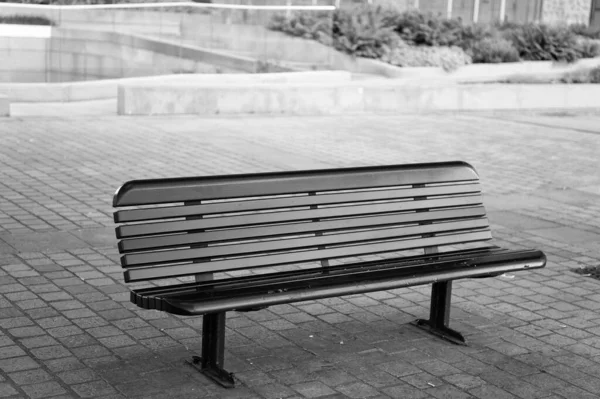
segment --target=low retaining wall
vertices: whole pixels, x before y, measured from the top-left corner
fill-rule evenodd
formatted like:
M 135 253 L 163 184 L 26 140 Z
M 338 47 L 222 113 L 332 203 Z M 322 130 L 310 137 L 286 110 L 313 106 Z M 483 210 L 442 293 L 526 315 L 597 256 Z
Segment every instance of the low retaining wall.
M 0 117 L 5 117 L 10 116 L 10 104 L 8 96 L 1 94 L 0 95 Z
M 352 72 L 379 75 L 394 79 L 428 79 L 445 80 L 451 82 L 473 83 L 496 82 L 514 77 L 551 78 L 558 78 L 567 73 L 583 69 L 592 68 L 600 66 L 600 57 L 579 60 L 571 64 L 549 61 L 530 61 L 510 63 L 488 64 L 472 64 L 463 66 L 453 71 L 446 71 L 440 67 L 398 67 L 378 60 L 363 58 L 356 58 L 337 52 L 332 58 L 332 64 L 335 69 L 351 71 Z
M 205 85 L 211 82 L 218 82 L 222 84 L 288 83 L 315 82 L 323 84 L 334 82 L 347 82 L 351 80 L 351 73 L 344 71 L 314 71 L 309 72 L 290 72 L 255 74 L 180 74 L 118 79 L 106 79 L 93 81 L 56 83 L 0 83 L 0 92 L 5 94 L 12 102 L 67 102 L 116 98 L 118 93 L 118 85 L 133 84 L 145 86 L 170 85 L 174 84 L 185 85 Z
M 600 108 L 600 85 L 541 85 L 476 84 L 472 85 L 438 84 L 423 85 L 385 81 L 360 81 L 319 84 L 312 83 L 296 84 L 212 84 L 162 85 L 132 84 L 119 86 L 118 111 L 119 115 L 212 114 L 297 114 L 304 115 L 337 114 L 347 112 L 385 112 L 408 113 L 434 111 L 463 111 L 586 108 Z

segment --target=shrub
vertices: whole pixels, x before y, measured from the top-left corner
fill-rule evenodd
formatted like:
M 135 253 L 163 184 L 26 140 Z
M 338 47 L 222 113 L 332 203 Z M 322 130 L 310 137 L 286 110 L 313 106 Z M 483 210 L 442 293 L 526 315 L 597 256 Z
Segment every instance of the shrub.
M 590 84 L 588 83 L 600 84 L 600 67 L 596 67 L 591 69 L 585 69 L 569 73 L 563 76 L 560 80 L 561 83 L 571 83 Z
M 492 26 L 488 25 L 476 24 L 462 26 L 460 41 L 455 44 L 467 51 L 477 43 L 485 39 L 493 38 L 498 36 L 498 34 Z
M 460 67 L 471 63 L 471 57 L 465 51 L 458 47 L 413 46 L 404 44 L 396 47 L 384 56 L 382 60 L 391 64 L 402 67 L 420 67 L 425 66 L 442 67 L 445 71 L 450 71 Z
M 534 60 L 563 61 L 572 62 L 581 58 L 581 54 L 577 47 L 577 39 L 575 34 L 566 27 L 560 26 L 550 26 L 542 24 L 536 24 L 530 23 L 520 26 L 507 28 L 503 30 L 506 38 L 511 41 L 517 50 L 521 59 L 526 60 Z
M 600 84 L 600 67 L 595 67 L 597 68 L 593 68 L 589 73 L 590 79 L 590 83 Z
M 600 56 L 600 40 L 594 39 L 590 39 L 585 37 L 581 37 L 577 42 L 576 50 L 580 53 L 581 58 L 592 58 Z
M 340 9 L 332 13 L 295 13 L 290 19 L 283 16 L 274 17 L 269 25 L 270 29 L 281 31 L 291 35 L 320 41 L 350 55 L 372 58 L 386 57 L 396 64 L 405 64 L 404 57 L 419 59 L 427 65 L 433 64 L 439 66 L 441 62 L 433 55 L 445 50 L 448 57 L 462 59 L 456 49 L 431 51 L 410 49 L 407 45 L 417 47 L 460 47 L 475 63 L 490 63 L 513 62 L 521 60 L 537 60 L 573 62 L 579 59 L 600 56 L 600 42 L 593 39 L 598 32 L 583 26 L 552 26 L 531 23 L 525 24 L 507 23 L 463 25 L 460 19 L 449 20 L 417 11 L 400 12 L 396 10 L 379 6 L 365 5 Z M 398 40 L 402 40 L 406 46 L 397 46 Z M 419 62 L 408 61 L 412 65 Z
M 338 50 L 351 55 L 369 58 L 379 58 L 397 43 L 399 39 L 393 29 L 386 25 L 389 11 L 381 7 L 359 6 L 348 9 L 338 9 L 333 14 L 304 12 L 294 14 L 291 18 L 280 15 L 272 18 L 268 26 L 269 29 L 283 32 L 294 36 L 317 40 L 325 44 L 331 45 Z
M 393 27 L 400 37 L 408 44 L 430 46 L 452 46 L 460 43 L 462 36 L 462 31 L 463 27 L 460 20 L 453 19 L 449 20 L 443 18 L 437 17 L 430 13 L 422 13 L 418 11 L 408 11 L 394 15 L 388 15 L 386 19 L 386 24 Z
M 13 15 L 11 16 L 0 16 L 0 24 L 12 24 L 35 25 L 48 25 L 52 26 L 55 25 L 54 21 L 42 16 L 17 15 Z
M 292 36 L 301 37 L 308 39 L 319 40 L 326 36 L 330 36 L 332 29 L 332 21 L 331 14 L 308 12 L 295 13 L 293 17 L 289 18 L 284 15 L 274 15 L 268 25 L 269 29 L 282 32 Z
M 573 24 L 569 26 L 569 27 L 572 32 L 576 35 L 589 38 L 590 39 L 600 39 L 600 28 L 596 27 L 592 27 L 582 24 Z
M 479 41 L 472 43 L 467 52 L 472 58 L 473 63 L 494 63 L 515 62 L 519 61 L 519 53 L 510 41 L 502 38 L 493 38 L 485 38 Z
M 344 9 L 340 10 L 334 14 L 332 32 L 333 46 L 338 50 L 356 56 L 371 58 L 380 58 L 398 43 L 399 39 L 392 28 L 386 25 L 386 16 L 381 7 L 367 7 L 363 6 L 348 10 Z

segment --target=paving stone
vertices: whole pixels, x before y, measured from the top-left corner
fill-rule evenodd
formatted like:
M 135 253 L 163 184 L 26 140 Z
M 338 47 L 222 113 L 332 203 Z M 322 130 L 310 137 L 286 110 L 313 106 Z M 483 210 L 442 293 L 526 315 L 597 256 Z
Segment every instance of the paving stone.
M 15 345 L 10 345 L 12 346 L 8 346 L 0 347 L 0 358 L 2 359 L 6 359 L 14 357 L 22 356 L 26 354 L 21 348 Z
M 266 398 L 287 398 L 292 396 L 296 393 L 289 388 L 283 385 L 275 383 L 272 383 L 261 386 L 255 388 L 258 394 L 259 394 Z
M 425 389 L 441 385 L 444 383 L 442 380 L 428 373 L 423 372 L 423 373 L 414 374 L 407 376 L 401 378 L 401 380 L 419 389 Z
M 472 398 L 472 396 L 450 385 L 441 385 L 441 386 L 430 388 L 426 390 L 427 393 L 434 397 L 441 399 L 467 399 Z
M 453 385 L 463 390 L 468 390 L 472 388 L 486 384 L 486 382 L 480 378 L 476 376 L 472 376 L 465 374 L 454 374 L 443 377 L 444 380 Z
M 0 382 L 0 397 L 12 397 L 19 394 L 19 391 L 13 386 L 11 384 L 5 383 Z
M 44 363 L 49 370 L 54 373 L 57 373 L 65 371 L 83 368 L 83 364 L 75 357 L 67 357 L 69 358 L 64 358 L 48 360 L 44 361 Z
M 81 334 L 77 335 L 73 335 L 59 338 L 60 342 L 67 348 L 75 348 L 83 346 L 89 346 L 94 345 L 98 343 L 96 339 L 87 334 Z
M 359 382 L 338 386 L 336 389 L 342 393 L 344 397 L 353 398 L 365 398 L 377 396 L 377 390 L 370 386 L 364 383 Z
M 77 358 L 82 359 L 86 359 L 102 357 L 106 356 L 110 353 L 109 350 L 100 345 L 91 345 L 87 346 L 74 348 L 71 351 Z
M 425 398 L 432 398 L 429 394 L 423 391 L 406 384 L 401 384 L 403 385 L 398 385 L 383 389 L 382 391 L 391 397 L 396 398 L 418 399 Z
M 28 356 L 21 356 L 23 357 L 18 357 L 6 359 L 0 359 L 0 370 L 7 373 L 25 370 L 32 369 L 40 367 L 40 366 L 35 360 Z
M 17 328 L 25 326 L 29 326 L 33 324 L 31 320 L 25 317 L 19 317 L 21 314 L 18 310 L 14 316 L 5 316 L 11 318 L 5 318 L 0 320 L 0 328 L 7 329 Z
M 52 380 L 52 376 L 49 373 L 42 369 L 32 369 L 34 370 L 29 370 L 17 372 L 9 374 L 10 379 L 19 385 L 24 385 L 38 383 L 47 381 Z
M 423 363 L 418 364 L 420 368 L 435 376 L 441 377 L 460 373 L 460 371 L 454 367 L 444 362 L 437 360 L 439 361 L 435 361 Z
M 33 399 L 42 398 L 48 398 L 57 395 L 66 393 L 66 390 L 62 387 L 56 382 L 50 381 L 51 382 L 46 382 L 28 385 L 20 387 L 26 392 L 29 397 Z
M 133 345 L 136 342 L 129 337 L 125 335 L 117 335 L 108 337 L 98 338 L 98 341 L 104 346 L 108 348 L 114 348 Z
M 43 331 L 40 327 L 34 326 L 29 326 L 27 327 L 23 327 L 15 328 L 8 330 L 9 334 L 10 334 L 15 337 L 19 338 L 36 336 L 43 335 L 45 334 L 44 329 Z
M 62 326 L 64 327 L 59 327 L 47 329 L 46 331 L 51 335 L 56 338 L 60 338 L 69 336 L 82 334 L 83 332 L 81 329 L 75 326 Z
M 85 398 L 92 398 L 97 397 L 103 395 L 108 395 L 116 393 L 115 389 L 104 381 L 98 380 L 97 381 L 93 381 L 75 385 L 70 386 L 80 397 Z
M 305 397 L 310 398 L 315 398 L 335 394 L 335 391 L 328 387 L 321 382 L 315 381 L 313 382 L 306 382 L 293 385 L 290 388 L 300 393 Z
M 12 345 L 14 344 L 14 342 L 10 337 L 4 336 L 0 336 L 0 347 L 2 347 Z
M 57 377 L 61 379 L 65 383 L 69 385 L 78 384 L 94 380 L 98 378 L 97 374 L 92 370 L 88 369 L 76 369 L 78 370 L 65 371 L 57 374 Z
M 506 391 L 493 385 L 482 385 L 481 387 L 474 388 L 469 391 L 470 394 L 479 399 L 513 399 L 517 397 Z
M 404 377 L 413 374 L 419 373 L 423 371 L 423 370 L 417 367 L 405 362 L 401 361 L 393 361 L 395 362 L 390 362 L 377 365 L 380 369 L 394 376 L 399 377 Z

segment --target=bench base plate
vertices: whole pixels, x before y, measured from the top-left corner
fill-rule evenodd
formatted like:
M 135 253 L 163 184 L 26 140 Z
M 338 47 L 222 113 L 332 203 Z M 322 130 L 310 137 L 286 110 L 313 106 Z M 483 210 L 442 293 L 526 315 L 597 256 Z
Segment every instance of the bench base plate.
M 466 340 L 463 335 L 459 332 L 450 328 L 445 326 L 437 327 L 432 326 L 430 320 L 422 319 L 418 319 L 411 323 L 421 329 L 437 336 L 457 345 L 467 345 Z
M 234 388 L 235 382 L 233 374 L 215 366 L 203 367 L 203 359 L 199 356 L 193 356 L 191 361 L 189 361 L 189 364 L 206 376 L 217 383 L 226 388 Z

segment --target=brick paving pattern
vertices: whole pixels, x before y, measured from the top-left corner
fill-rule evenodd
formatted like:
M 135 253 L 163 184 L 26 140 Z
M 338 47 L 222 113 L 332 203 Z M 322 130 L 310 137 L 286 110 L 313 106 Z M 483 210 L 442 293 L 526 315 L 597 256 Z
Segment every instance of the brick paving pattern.
M 334 117 L 139 118 L 110 116 L 20 117 L 2 120 L 0 133 L 0 398 L 494 398 L 597 398 L 600 391 L 600 281 L 573 272 L 581 267 L 600 265 L 600 115 L 460 115 L 436 114 L 407 116 L 361 115 Z M 464 280 L 455 284 L 451 325 L 467 336 L 469 347 L 454 346 L 415 329 L 408 322 L 428 314 L 429 286 L 283 305 L 252 313 L 228 313 L 226 366 L 240 380 L 237 389 L 224 390 L 193 370 L 184 360 L 199 350 L 202 317 L 181 317 L 139 309 L 129 302 L 128 288 L 122 282 L 112 219 L 111 196 L 120 184 L 131 179 L 465 159 L 475 165 L 481 176 L 496 243 L 512 248 L 537 247 L 550 256 L 546 269 L 479 280 Z

